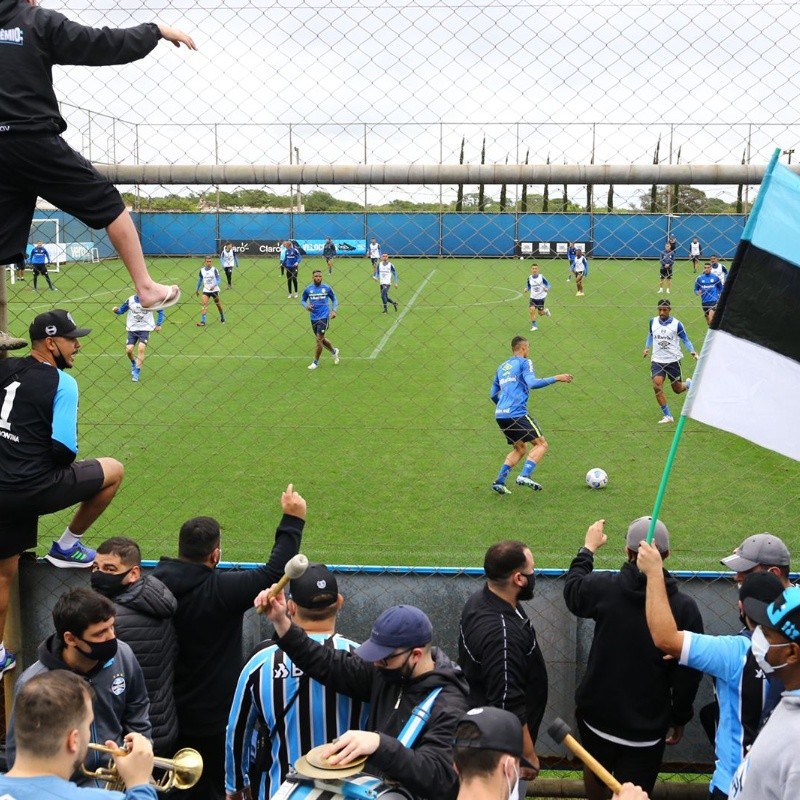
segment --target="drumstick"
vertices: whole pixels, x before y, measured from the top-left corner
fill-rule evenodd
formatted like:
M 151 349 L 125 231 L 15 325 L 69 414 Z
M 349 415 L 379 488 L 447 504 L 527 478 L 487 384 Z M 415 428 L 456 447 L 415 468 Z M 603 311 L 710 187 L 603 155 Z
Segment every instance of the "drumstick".
M 284 574 L 268 593 L 267 599 L 272 599 L 284 588 L 289 581 L 301 577 L 307 570 L 309 562 L 306 556 L 298 553 L 287 562 L 284 568 Z M 258 606 L 256 609 L 258 614 L 263 614 L 265 610 L 265 606 Z
M 618 794 L 622 788 L 621 783 L 571 735 L 571 728 L 560 718 L 556 718 L 548 729 L 548 734 L 558 743 L 564 743 L 568 749 L 582 761 L 614 794 Z

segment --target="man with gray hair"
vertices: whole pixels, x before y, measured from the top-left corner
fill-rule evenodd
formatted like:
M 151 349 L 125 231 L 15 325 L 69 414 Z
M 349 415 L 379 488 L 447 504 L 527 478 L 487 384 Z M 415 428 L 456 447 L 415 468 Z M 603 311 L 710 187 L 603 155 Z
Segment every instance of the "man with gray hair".
M 758 572 L 770 572 L 780 579 L 785 589 L 791 585 L 789 580 L 790 564 L 790 553 L 783 540 L 767 532 L 751 535 L 740 544 L 729 557 L 721 559 L 720 563 L 736 573 L 735 578 L 736 583 L 740 585 L 748 574 Z
M 582 743 L 621 782 L 630 781 L 651 793 L 658 774 L 666 744 L 676 744 L 681 740 L 684 726 L 693 716 L 692 706 L 702 674 L 667 660 L 655 645 L 648 629 L 645 611 L 646 577 L 637 569 L 636 560 L 641 541 L 647 538 L 651 517 L 639 517 L 628 526 L 625 548 L 626 561 L 618 572 L 594 572 L 594 554 L 609 540 L 604 530 L 605 520 L 598 520 L 588 528 L 583 546 L 573 560 L 566 577 L 564 596 L 568 609 L 578 617 L 594 619 L 595 627 L 586 672 L 576 692 L 576 717 Z M 670 608 L 680 630 L 703 633 L 702 619 L 695 600 L 679 591 L 677 581 L 666 570 L 664 576 Z M 664 560 L 670 555 L 669 533 L 663 522 L 656 520 L 653 542 Z M 605 786 L 587 769 L 583 772 L 587 800 L 606 798 Z

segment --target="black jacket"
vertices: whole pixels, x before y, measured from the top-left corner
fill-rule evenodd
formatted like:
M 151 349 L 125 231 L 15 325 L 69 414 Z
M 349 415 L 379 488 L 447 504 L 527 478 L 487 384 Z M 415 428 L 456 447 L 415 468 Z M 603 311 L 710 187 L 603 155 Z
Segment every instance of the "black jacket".
M 434 800 L 450 800 L 458 794 L 458 781 L 453 767 L 452 739 L 458 719 L 469 706 L 467 701 L 468 687 L 460 669 L 439 650 L 433 649 L 435 669 L 400 686 L 388 685 L 377 668 L 350 652 L 328 648 L 311 640 L 300 627 L 293 624 L 285 636 L 277 640 L 278 644 L 305 673 L 340 693 L 370 702 L 370 713 L 366 729 L 380 733 L 380 746 L 367 762 L 366 771 L 399 782 L 416 797 Z M 430 718 L 411 748 L 404 747 L 396 738 L 410 717 L 411 711 L 437 687 L 443 687 L 435 701 Z
M 593 572 L 593 556 L 583 548 L 573 560 L 566 577 L 564 596 L 568 608 L 576 616 L 595 619 L 595 629 L 585 675 L 576 692 L 576 713 L 592 726 L 603 732 L 633 741 L 648 741 L 663 738 L 672 725 L 685 725 L 693 715 L 692 705 L 703 674 L 678 664 L 673 660 L 664 661 L 664 653 L 655 647 L 646 622 L 645 609 L 646 579 L 634 562 L 626 562 L 619 572 Z M 694 599 L 680 592 L 676 580 L 665 570 L 665 580 L 670 605 L 679 630 L 703 632 L 702 616 Z
M 117 636 L 129 645 L 141 666 L 150 702 L 150 718 L 154 751 L 159 755 L 170 757 L 174 751 L 178 728 L 173 689 L 175 666 L 177 655 L 177 639 L 172 619 L 178 603 L 167 587 L 155 577 L 149 575 L 125 588 L 124 592 L 114 598 L 116 611 L 115 628 Z
M 284 514 L 275 535 L 275 543 L 267 563 L 255 569 L 219 569 L 163 556 L 152 573 L 172 591 L 178 604 L 173 623 L 179 640 L 174 687 L 180 734 L 206 735 L 224 733 L 231 704 L 243 662 L 242 645 L 242 620 L 244 612 L 251 608 L 256 594 L 279 580 L 287 561 L 298 553 L 304 521 L 294 516 Z
M 459 661 L 470 686 L 469 702 L 471 707 L 489 705 L 506 709 L 518 716 L 522 724 L 527 724 L 532 740 L 536 741 L 548 696 L 548 681 L 545 663 L 532 624 L 521 606 L 513 606 L 492 592 L 485 584 L 482 589 L 472 594 L 463 608 L 459 631 Z
M 53 86 L 52 65 L 76 65 L 97 66 L 123 64 L 140 59 L 154 49 L 161 37 L 157 24 L 148 23 L 125 29 L 90 28 L 71 21 L 55 10 L 31 6 L 20 0 L 0 0 L 0 34 L 5 40 L 0 47 L 0 136 L 26 134 L 59 134 L 68 127 L 60 114 Z

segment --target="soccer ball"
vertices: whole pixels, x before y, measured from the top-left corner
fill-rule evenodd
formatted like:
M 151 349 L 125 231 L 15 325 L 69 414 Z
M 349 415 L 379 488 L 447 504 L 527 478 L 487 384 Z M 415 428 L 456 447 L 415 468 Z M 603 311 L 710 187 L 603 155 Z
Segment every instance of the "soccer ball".
M 606 487 L 608 483 L 608 475 L 602 468 L 592 468 L 587 472 L 585 480 L 588 487 L 592 489 L 602 489 Z

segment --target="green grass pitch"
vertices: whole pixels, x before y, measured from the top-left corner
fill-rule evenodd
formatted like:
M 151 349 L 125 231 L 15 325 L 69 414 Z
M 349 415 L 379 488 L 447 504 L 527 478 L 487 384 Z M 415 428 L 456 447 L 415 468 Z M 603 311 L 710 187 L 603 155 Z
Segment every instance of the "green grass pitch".
M 314 345 L 307 314 L 287 293 L 275 260 L 243 258 L 232 289 L 222 291 L 228 323 L 221 326 L 212 304 L 206 329 L 196 328 L 200 306 L 193 293 L 201 258 L 150 260 L 153 276 L 182 284 L 183 302 L 169 313 L 163 332 L 153 334 L 139 385 L 132 383 L 124 352 L 125 324 L 109 310 L 128 296 L 128 276 L 120 262 L 67 265 L 54 279 L 60 293 L 31 292 L 31 279 L 8 287 L 10 330 L 23 333 L 36 312 L 64 306 L 94 332 L 85 340 L 74 371 L 81 389 L 80 457 L 113 455 L 126 464 L 123 488 L 86 539 L 91 544 L 116 533 L 136 537 L 148 559 L 175 552 L 179 526 L 192 515 L 215 515 L 223 525 L 223 559 L 234 561 L 263 560 L 271 547 L 281 491 L 290 480 L 309 502 L 309 520 L 303 548 L 310 558 L 337 564 L 480 566 L 487 545 L 507 536 L 528 541 L 541 568 L 565 568 L 592 520 L 606 517 L 611 541 L 598 565 L 613 568 L 621 562 L 624 531 L 632 517 L 650 513 L 675 427 L 661 425 L 642 351 L 649 318 L 655 314 L 658 263 L 593 261 L 584 297 L 576 297 L 564 261 L 540 263 L 553 288 L 548 303 L 554 314 L 529 335 L 527 299 L 522 292 L 530 261 L 474 259 L 398 259 L 400 311 L 383 314 L 368 259 L 338 259 L 331 280 L 341 305 L 329 335 L 343 356 L 337 367 L 326 352 L 317 371 L 307 371 Z M 798 465 L 740 439 L 688 421 L 660 514 L 673 532 L 673 569 L 718 569 L 718 559 L 749 534 L 768 529 L 794 546 L 798 504 Z M 508 449 L 495 423 L 488 395 L 493 375 L 515 334 L 528 335 L 538 376 L 571 371 L 576 381 L 532 392 L 529 408 L 544 430 L 551 450 L 535 474 L 546 490 L 538 494 L 512 484 L 511 496 L 497 497 L 489 488 Z M 678 264 L 671 299 L 696 346 L 701 347 L 706 329 L 688 263 Z M 63 512 L 40 520 L 40 550 L 69 520 Z M 609 472 L 609 488 L 592 492 L 584 484 L 585 471 L 597 465 Z M 322 259 L 308 258 L 300 266 L 300 291 Z M 685 400 L 667 393 L 675 417 Z M 695 364 L 685 356 L 688 375 Z

